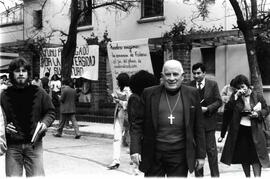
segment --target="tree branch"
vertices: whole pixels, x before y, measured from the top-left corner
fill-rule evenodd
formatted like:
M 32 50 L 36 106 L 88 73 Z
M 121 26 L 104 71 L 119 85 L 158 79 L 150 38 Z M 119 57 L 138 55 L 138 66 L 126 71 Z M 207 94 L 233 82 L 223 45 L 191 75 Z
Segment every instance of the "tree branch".
M 45 0 L 43 4 L 42 5 L 41 9 L 43 9 L 45 5 L 47 2 L 47 0 Z
M 243 15 L 238 2 L 236 1 L 238 0 L 230 0 L 230 2 L 233 8 L 236 15 L 238 24 L 240 29 L 245 27 L 243 27 L 243 26 L 245 22 Z
M 6 6 L 5 7 L 5 3 L 2 1 L 0 1 L 0 3 L 2 3 L 6 11 L 8 10 Z
M 251 0 L 251 17 L 252 19 L 256 19 L 257 17 L 257 0 Z
M 246 14 L 246 20 L 250 19 L 249 18 L 249 12 L 248 5 L 246 1 L 247 0 L 244 0 L 244 6 Z
M 116 1 L 102 3 L 100 4 L 92 4 L 92 9 L 95 9 L 106 6 L 113 6 L 125 12 L 127 12 L 130 8 L 130 7 L 134 6 L 133 3 L 138 2 L 140 1 L 134 0 L 135 1 L 119 0 L 114 0 Z

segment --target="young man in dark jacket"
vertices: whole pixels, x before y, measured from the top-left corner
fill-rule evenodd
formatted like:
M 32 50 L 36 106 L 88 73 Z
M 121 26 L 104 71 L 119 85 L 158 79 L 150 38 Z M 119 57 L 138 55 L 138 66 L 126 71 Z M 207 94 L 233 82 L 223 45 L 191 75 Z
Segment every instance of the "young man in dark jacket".
M 78 125 L 76 118 L 76 107 L 75 103 L 77 94 L 76 95 L 76 90 L 73 88 L 71 87 L 73 86 L 72 83 L 71 79 L 65 79 L 63 82 L 62 91 L 61 89 L 60 106 L 61 120 L 56 134 L 53 135 L 56 137 L 61 137 L 62 135 L 63 129 L 66 123 L 67 122 L 71 121 L 75 132 L 75 139 L 79 139 L 81 137 Z
M 197 63 L 192 66 L 192 71 L 194 80 L 189 84 L 198 89 L 200 96 L 203 115 L 203 123 L 205 135 L 206 145 L 206 150 L 211 176 L 212 177 L 219 177 L 218 159 L 218 155 L 216 143 L 215 134 L 217 123 L 216 115 L 218 108 L 222 105 L 222 101 L 220 95 L 218 86 L 216 82 L 212 80 L 205 78 L 206 73 L 206 69 L 203 63 Z M 195 170 L 195 177 L 204 177 L 204 172 L 202 167 L 200 170 Z
M 6 174 L 8 177 L 17 176 L 22 176 L 24 167 L 27 177 L 38 176 L 44 176 L 42 137 L 44 136 L 47 129 L 53 122 L 55 118 L 55 109 L 49 96 L 42 88 L 30 84 L 29 80 L 31 68 L 24 58 L 20 57 L 11 62 L 9 66 L 9 75 L 12 85 L 2 92 L 1 97 L 1 105 L 6 117 L 7 124 L 6 129 L 7 150 L 6 157 Z M 37 139 L 33 144 L 32 138 L 38 123 L 40 128 Z

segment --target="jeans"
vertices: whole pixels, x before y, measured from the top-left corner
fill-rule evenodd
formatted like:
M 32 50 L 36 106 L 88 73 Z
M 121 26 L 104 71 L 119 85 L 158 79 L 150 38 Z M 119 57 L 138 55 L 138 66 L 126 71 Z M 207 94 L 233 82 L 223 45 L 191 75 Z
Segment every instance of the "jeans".
M 10 144 L 8 145 L 8 149 L 6 155 L 6 175 L 7 177 L 22 176 L 23 174 L 23 166 L 24 168 L 26 173 L 26 177 L 40 176 L 44 176 L 45 175 L 44 171 L 43 162 L 43 151 L 42 142 L 37 142 L 34 148 L 30 143 L 18 144 Z

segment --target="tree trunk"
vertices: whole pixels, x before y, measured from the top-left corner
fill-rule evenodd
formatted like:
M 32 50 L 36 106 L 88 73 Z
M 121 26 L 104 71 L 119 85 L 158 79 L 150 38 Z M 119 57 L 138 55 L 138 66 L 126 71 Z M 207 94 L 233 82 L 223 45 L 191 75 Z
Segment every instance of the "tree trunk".
M 238 22 L 239 28 L 242 32 L 243 33 L 246 45 L 247 54 L 250 72 L 251 84 L 253 85 L 254 89 L 258 94 L 262 96 L 263 94 L 263 86 L 262 82 L 261 73 L 258 65 L 256 49 L 256 43 L 254 34 L 251 27 L 246 23 L 244 22 Z
M 68 37 L 66 42 L 63 46 L 62 54 L 61 59 L 61 70 L 62 80 L 71 78 L 72 69 L 73 61 L 73 56 L 74 58 L 77 42 L 77 26 L 79 17 L 78 4 L 78 0 L 72 0 L 71 3 L 70 8 L 71 16 L 71 20 L 69 28 Z

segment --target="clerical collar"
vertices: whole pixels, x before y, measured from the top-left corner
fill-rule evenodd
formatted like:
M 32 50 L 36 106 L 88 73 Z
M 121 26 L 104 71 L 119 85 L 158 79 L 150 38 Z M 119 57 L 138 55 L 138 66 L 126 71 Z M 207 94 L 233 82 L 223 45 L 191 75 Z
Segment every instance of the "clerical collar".
M 165 91 L 168 95 L 173 96 L 175 95 L 180 91 L 181 87 L 181 85 L 177 90 L 173 91 L 170 91 L 165 88 Z

